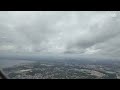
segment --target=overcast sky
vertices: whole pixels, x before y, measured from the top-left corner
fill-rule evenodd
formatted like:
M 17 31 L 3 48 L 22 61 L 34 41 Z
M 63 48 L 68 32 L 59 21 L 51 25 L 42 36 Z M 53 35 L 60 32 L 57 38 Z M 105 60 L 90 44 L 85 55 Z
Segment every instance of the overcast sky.
M 49 54 L 47 53 L 56 54 L 69 54 L 67 53 L 75 54 L 97 56 L 97 55 L 106 56 L 119 57 L 120 55 L 120 16 L 119 12 L 111 11 L 68 11 L 61 12 L 57 11 L 17 11 L 19 12 L 13 11 L 8 11 L 10 12 L 5 11 L 1 11 L 0 14 L 0 52 L 7 52 L 11 53 L 15 52 L 28 53 L 40 53 Z

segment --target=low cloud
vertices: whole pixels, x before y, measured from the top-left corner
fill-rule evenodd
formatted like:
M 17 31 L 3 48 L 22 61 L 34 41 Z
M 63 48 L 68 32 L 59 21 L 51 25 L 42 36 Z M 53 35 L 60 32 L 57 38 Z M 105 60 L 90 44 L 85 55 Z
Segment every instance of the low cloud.
M 24 12 L 18 11 L 19 12 L 11 11 L 8 12 L 6 11 L 2 12 L 0 12 L 0 52 L 20 52 L 25 53 L 23 52 L 38 53 L 52 53 L 65 54 L 69 53 L 74 54 L 76 53 L 82 55 L 89 55 L 98 56 L 96 55 L 119 57 L 120 55 L 120 48 L 119 50 L 120 42 L 120 29 L 119 31 L 120 25 L 120 17 L 119 12 L 106 11 L 102 12 L 96 11 L 78 11 L 71 11 L 67 12 L 63 11 L 60 12 L 56 11 L 48 11 L 50 12 L 44 11 L 35 11 L 31 12 L 27 11 L 28 12 L 22 11 Z

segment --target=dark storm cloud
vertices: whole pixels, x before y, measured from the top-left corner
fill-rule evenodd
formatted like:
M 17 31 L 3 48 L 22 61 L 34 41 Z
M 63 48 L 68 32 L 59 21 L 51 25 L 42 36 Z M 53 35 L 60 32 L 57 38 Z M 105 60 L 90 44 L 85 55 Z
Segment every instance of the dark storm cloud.
M 46 53 L 76 53 L 85 55 L 89 55 L 118 56 L 120 55 L 120 51 L 119 47 L 120 45 L 119 41 L 120 35 L 120 29 L 119 31 L 120 25 L 120 17 L 119 12 L 113 12 L 109 11 L 105 12 L 91 12 L 84 11 L 78 12 L 71 12 L 73 11 L 67 12 L 57 12 L 52 11 L 46 12 L 38 11 L 40 12 L 27 12 L 23 11 L 25 12 L 0 12 L 0 52 L 17 52 Z

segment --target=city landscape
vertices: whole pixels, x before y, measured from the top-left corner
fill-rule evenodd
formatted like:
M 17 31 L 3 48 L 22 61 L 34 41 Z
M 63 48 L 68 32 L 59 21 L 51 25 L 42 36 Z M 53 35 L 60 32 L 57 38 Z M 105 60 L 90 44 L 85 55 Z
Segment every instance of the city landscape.
M 1 11 L 0 14 L 0 70 L 6 74 L 1 76 L 6 76 L 11 79 L 120 79 L 120 12 L 118 11 L 66 11 L 38 11 Z
M 17 65 L 7 68 L 3 68 L 3 70 L 10 79 L 120 79 L 120 62 L 118 61 L 114 63 L 113 63 L 109 61 L 109 63 L 103 63 L 105 62 L 99 63 L 92 63 L 88 64 L 88 62 L 84 64 L 83 64 L 84 62 L 83 61 L 81 65 L 81 61 L 77 61 L 76 64 L 74 60 L 74 62 L 68 61 L 61 62 L 53 61 L 49 61 L 45 60 L 47 61 L 37 61 L 33 63 L 23 64 Z

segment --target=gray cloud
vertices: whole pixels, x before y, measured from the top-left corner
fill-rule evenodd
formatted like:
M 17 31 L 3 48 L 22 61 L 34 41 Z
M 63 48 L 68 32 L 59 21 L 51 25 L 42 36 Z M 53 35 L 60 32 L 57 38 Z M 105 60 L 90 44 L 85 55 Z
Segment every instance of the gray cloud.
M 8 12 L 4 11 L 6 12 L 0 12 L 0 52 L 14 52 L 39 53 L 71 53 L 76 54 L 74 53 L 85 55 L 96 55 L 119 57 L 120 55 L 120 51 L 119 47 L 120 45 L 119 41 L 120 35 L 120 29 L 119 31 L 120 25 L 120 17 L 119 12 L 106 11 L 102 12 L 94 11 L 84 11 L 76 12 L 71 11 L 67 12 L 63 11 L 60 12 L 56 11 L 50 11 L 46 12 L 38 11 L 24 12 L 26 11 L 20 12 L 15 12 L 10 11 Z

